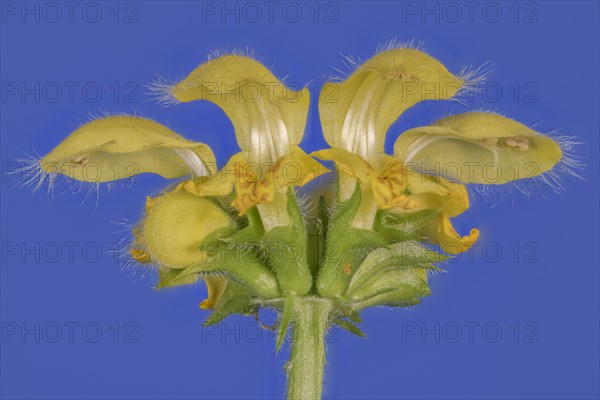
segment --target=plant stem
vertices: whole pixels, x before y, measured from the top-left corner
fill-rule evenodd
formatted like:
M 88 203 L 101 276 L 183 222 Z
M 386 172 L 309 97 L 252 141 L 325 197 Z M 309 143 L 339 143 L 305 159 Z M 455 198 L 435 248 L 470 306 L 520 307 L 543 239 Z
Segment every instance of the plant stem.
M 323 382 L 325 359 L 325 335 L 329 325 L 329 317 L 333 308 L 332 302 L 326 299 L 311 297 L 304 297 L 295 299 L 293 313 L 293 328 L 288 378 L 288 400 L 316 400 L 321 399 Z

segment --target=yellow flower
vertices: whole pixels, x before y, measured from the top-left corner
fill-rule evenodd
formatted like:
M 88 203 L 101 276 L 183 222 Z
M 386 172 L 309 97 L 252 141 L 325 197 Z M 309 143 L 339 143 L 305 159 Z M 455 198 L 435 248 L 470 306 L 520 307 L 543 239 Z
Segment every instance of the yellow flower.
M 339 198 L 343 201 L 351 196 L 356 180 L 361 184 L 363 200 L 353 226 L 371 229 L 377 208 L 388 208 L 396 206 L 416 207 L 405 194 L 407 169 L 400 161 L 384 154 L 385 137 L 389 128 L 404 111 L 420 101 L 447 99 L 456 95 L 465 80 L 452 74 L 436 59 L 416 49 L 408 48 L 395 48 L 379 53 L 360 66 L 342 83 L 328 83 L 322 92 L 319 101 L 319 110 L 325 139 L 332 148 L 314 153 L 316 157 L 335 161 L 339 173 Z M 331 92 L 337 95 L 331 99 Z
M 242 151 L 231 158 L 226 167 L 213 177 L 199 180 L 186 186 L 190 192 L 203 195 L 207 192 L 230 193 L 235 186 L 236 198 L 232 203 L 243 215 L 249 207 L 258 206 L 266 231 L 276 226 L 284 226 L 290 223 L 285 192 L 288 185 L 301 186 L 327 170 L 298 147 L 304 133 L 309 104 L 309 92 L 306 88 L 296 91 L 287 87 L 263 65 L 250 57 L 238 55 L 226 55 L 212 59 L 196 68 L 184 79 L 169 89 L 169 95 L 179 102 L 188 102 L 198 100 L 208 100 L 221 107 L 233 123 L 238 144 Z
M 148 172 L 171 178 L 192 175 L 200 177 L 214 174 L 216 163 L 212 151 L 207 145 L 187 140 L 168 128 L 152 120 L 133 116 L 111 116 L 89 122 L 73 132 L 39 162 L 43 172 L 54 174 L 59 173 L 80 181 L 97 183 L 117 180 Z M 183 192 L 174 191 L 154 199 L 147 198 L 145 219 L 133 228 L 135 241 L 130 253 L 133 259 L 141 263 L 158 263 L 161 280 L 173 269 L 181 269 L 200 261 L 207 256 L 198 248 L 201 241 L 214 231 L 231 226 L 231 219 L 209 201 Z M 215 306 L 225 287 L 226 280 L 206 277 L 206 281 L 210 296 L 204 306 Z M 197 282 L 198 276 L 181 280 L 180 285 Z
M 318 158 L 334 161 L 339 172 L 338 197 L 342 201 L 350 197 L 357 181 L 361 186 L 362 201 L 353 223 L 355 227 L 371 229 L 377 209 L 392 209 L 394 213 L 427 209 L 439 209 L 439 214 L 431 224 L 423 228 L 421 232 L 453 253 L 464 251 L 477 239 L 479 232 L 475 229 L 462 238 L 451 225 L 450 218 L 464 212 L 469 206 L 466 187 L 454 182 L 469 183 L 500 184 L 513 180 L 537 176 L 551 169 L 562 157 L 560 146 L 552 140 L 513 120 L 491 113 L 476 112 L 448 117 L 436 122 L 431 126 L 411 129 L 401 135 L 394 145 L 394 157 L 384 154 L 385 137 L 390 125 L 407 109 L 422 100 L 442 100 L 454 97 L 465 83 L 463 78 L 452 74 L 437 60 L 417 49 L 395 48 L 379 53 L 360 66 L 344 82 L 327 84 L 318 101 L 324 136 L 332 148 L 312 153 Z M 336 98 L 332 99 L 331 93 L 336 93 Z
M 385 157 L 386 162 L 380 173 L 371 165 L 361 157 L 342 149 L 336 148 L 331 148 L 317 151 L 311 154 L 317 158 L 325 160 L 331 160 L 335 162 L 338 171 L 348 176 L 357 181 L 362 185 L 370 188 L 373 197 L 378 207 L 384 209 L 393 207 L 408 200 L 404 193 L 407 185 L 407 172 L 405 166 L 401 161 L 388 156 Z
M 563 158 L 560 146 L 551 139 L 536 132 L 521 123 L 493 113 L 472 112 L 447 117 L 435 122 L 430 126 L 411 129 L 403 133 L 394 144 L 394 156 L 404 161 L 412 170 L 439 175 L 435 177 L 415 173 L 409 176 L 408 190 L 420 209 L 426 208 L 439 209 L 440 212 L 436 219 L 422 229 L 422 234 L 439 244 L 444 251 L 456 254 L 467 250 L 477 239 L 479 231 L 473 228 L 467 236 L 461 237 L 452 226 L 450 219 L 466 210 L 469 206 L 466 188 L 441 177 L 445 176 L 455 181 L 466 183 L 493 184 L 502 184 L 513 180 L 535 177 L 551 169 Z
M 169 268 L 182 269 L 199 263 L 207 259 L 207 255 L 200 247 L 204 240 L 210 235 L 221 229 L 233 227 L 232 219 L 218 206 L 209 200 L 201 197 L 195 196 L 185 191 L 173 191 L 153 199 L 152 206 L 142 222 L 143 243 L 147 251 L 158 264 Z
M 466 211 L 470 205 L 466 184 L 497 184 L 538 176 L 552 169 L 564 156 L 558 143 L 520 123 L 493 113 L 475 112 L 445 117 L 429 126 L 413 128 L 403 133 L 395 142 L 393 155 L 384 154 L 387 131 L 404 111 L 423 100 L 450 100 L 468 83 L 463 76 L 451 74 L 441 62 L 415 48 L 387 48 L 362 64 L 342 82 L 327 83 L 320 95 L 318 104 L 322 128 L 329 147 L 308 155 L 298 146 L 303 138 L 310 101 L 308 89 L 290 89 L 261 63 L 250 57 L 237 54 L 218 56 L 200 65 L 178 84 L 159 87 L 169 102 L 209 101 L 220 107 L 232 122 L 240 150 L 218 171 L 212 150 L 206 144 L 189 141 L 161 124 L 148 119 L 132 116 L 112 116 L 91 121 L 73 132 L 35 166 L 42 176 L 61 174 L 77 180 L 96 183 L 113 181 L 144 173 L 154 173 L 168 179 L 188 176 L 170 191 L 155 198 L 147 198 L 145 218 L 132 229 L 135 240 L 130 253 L 135 261 L 157 264 L 162 287 L 196 282 L 203 275 L 209 295 L 200 308 L 215 308 L 228 284 L 222 273 L 267 298 L 304 295 L 316 288 L 319 294 L 340 299 L 366 255 L 360 249 L 389 251 L 388 245 L 422 238 L 438 244 L 448 253 L 463 253 L 478 239 L 479 231 L 473 228 L 467 236 L 458 235 L 450 220 Z M 347 203 L 328 215 L 325 201 L 321 200 L 314 219 L 306 219 L 291 188 L 303 186 L 328 170 L 312 157 L 334 162 L 338 173 L 338 201 Z M 242 264 L 219 259 L 203 245 L 210 243 L 221 249 L 252 253 Z M 424 210 L 436 211 L 403 216 L 414 223 L 412 228 L 390 230 L 384 226 L 386 217 L 401 219 L 390 214 L 413 213 Z M 230 203 L 242 217 L 239 227 L 225 209 Z M 420 268 L 415 276 L 426 283 L 426 269 Z M 223 301 L 227 304 L 231 291 L 236 286 L 232 282 Z M 311 243 L 321 237 L 326 243 Z M 244 246 L 249 238 L 253 246 Z
M 471 229 L 469 234 L 461 237 L 456 231 L 452 225 L 448 216 L 441 214 L 439 214 L 433 221 L 429 223 L 420 230 L 421 234 L 438 244 L 441 248 L 444 251 L 451 254 L 458 254 L 467 251 L 477 240 L 479 236 L 479 230 L 475 228 Z
M 182 190 L 175 190 L 153 199 L 148 198 L 146 204 L 146 214 L 144 218 L 134 229 L 135 242 L 130 255 L 139 262 L 144 263 L 154 262 L 160 266 L 161 278 L 171 270 L 179 270 L 199 264 L 208 259 L 209 255 L 201 247 L 205 240 L 219 231 L 233 228 L 233 221 L 222 209 L 209 200 L 194 195 Z M 204 308 L 211 308 L 216 305 L 227 284 L 226 278 L 205 276 L 204 279 L 208 289 L 208 299 L 200 305 Z M 178 283 L 187 284 L 197 281 L 198 276 L 193 276 Z

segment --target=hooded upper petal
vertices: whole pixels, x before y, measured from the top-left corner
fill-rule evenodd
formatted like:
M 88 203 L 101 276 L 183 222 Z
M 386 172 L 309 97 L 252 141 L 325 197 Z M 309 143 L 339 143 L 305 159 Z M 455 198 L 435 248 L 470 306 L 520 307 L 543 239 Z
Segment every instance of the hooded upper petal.
M 292 146 L 299 144 L 303 137 L 310 100 L 308 88 L 297 91 L 287 87 L 261 63 L 249 57 L 237 55 L 224 55 L 210 60 L 200 65 L 183 80 L 171 88 L 171 95 L 180 102 L 187 102 L 197 100 L 208 100 L 221 107 L 233 123 L 238 144 L 253 163 L 273 162 L 292 150 Z
M 174 178 L 194 173 L 198 175 L 210 174 L 214 172 L 216 164 L 212 150 L 205 144 L 189 141 L 168 128 L 152 120 L 133 116 L 114 116 L 95 120 L 84 125 L 73 132 L 40 161 L 43 170 L 48 173 L 60 173 L 77 180 L 89 182 L 104 182 L 122 179 L 146 172 L 154 173 L 167 178 Z
M 394 156 L 408 163 L 414 164 L 416 168 L 423 172 L 445 176 L 462 183 L 500 184 L 514 180 L 534 177 L 548 171 L 562 159 L 562 152 L 560 146 L 550 138 L 541 134 L 518 122 L 494 113 L 472 112 L 447 117 L 437 121 L 430 126 L 411 129 L 401 134 L 394 146 Z
M 438 100 L 451 98 L 457 93 L 465 81 L 451 73 L 437 60 L 421 51 L 410 48 L 396 48 L 379 53 L 361 65 L 345 81 L 338 83 L 327 83 L 321 92 L 319 100 L 319 111 L 325 139 L 333 147 L 341 148 L 361 156 L 375 167 L 378 168 L 378 158 L 384 151 L 385 136 L 389 127 L 406 109 L 423 100 Z

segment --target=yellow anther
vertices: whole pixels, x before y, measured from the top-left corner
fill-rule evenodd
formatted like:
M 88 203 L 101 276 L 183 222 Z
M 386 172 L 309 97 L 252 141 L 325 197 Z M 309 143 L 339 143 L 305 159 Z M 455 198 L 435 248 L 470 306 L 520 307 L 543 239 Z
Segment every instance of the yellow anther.
M 524 137 L 518 137 L 516 138 L 518 150 L 522 151 L 526 151 L 529 150 L 529 139 L 528 139 Z
M 518 143 L 518 150 L 523 151 L 528 151 L 529 149 L 529 145 L 526 143 Z
M 385 80 L 387 79 L 392 80 L 399 80 L 399 79 L 403 81 L 411 79 L 415 76 L 406 71 L 397 70 L 381 74 L 381 78 Z
M 517 150 L 521 151 L 525 151 L 529 150 L 529 141 L 530 140 L 525 137 L 517 136 L 513 137 L 510 137 L 505 139 L 504 144 L 508 147 Z

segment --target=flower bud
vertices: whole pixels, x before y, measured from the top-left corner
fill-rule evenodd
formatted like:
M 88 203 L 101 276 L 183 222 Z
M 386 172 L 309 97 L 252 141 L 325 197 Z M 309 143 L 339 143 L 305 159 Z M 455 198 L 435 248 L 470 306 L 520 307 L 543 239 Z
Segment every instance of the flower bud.
M 152 204 L 142 225 L 142 232 L 145 248 L 155 262 L 163 266 L 180 269 L 197 264 L 207 259 L 207 254 L 200 247 L 207 237 L 220 230 L 232 228 L 233 222 L 226 212 L 209 200 L 184 191 L 174 191 L 153 199 Z

